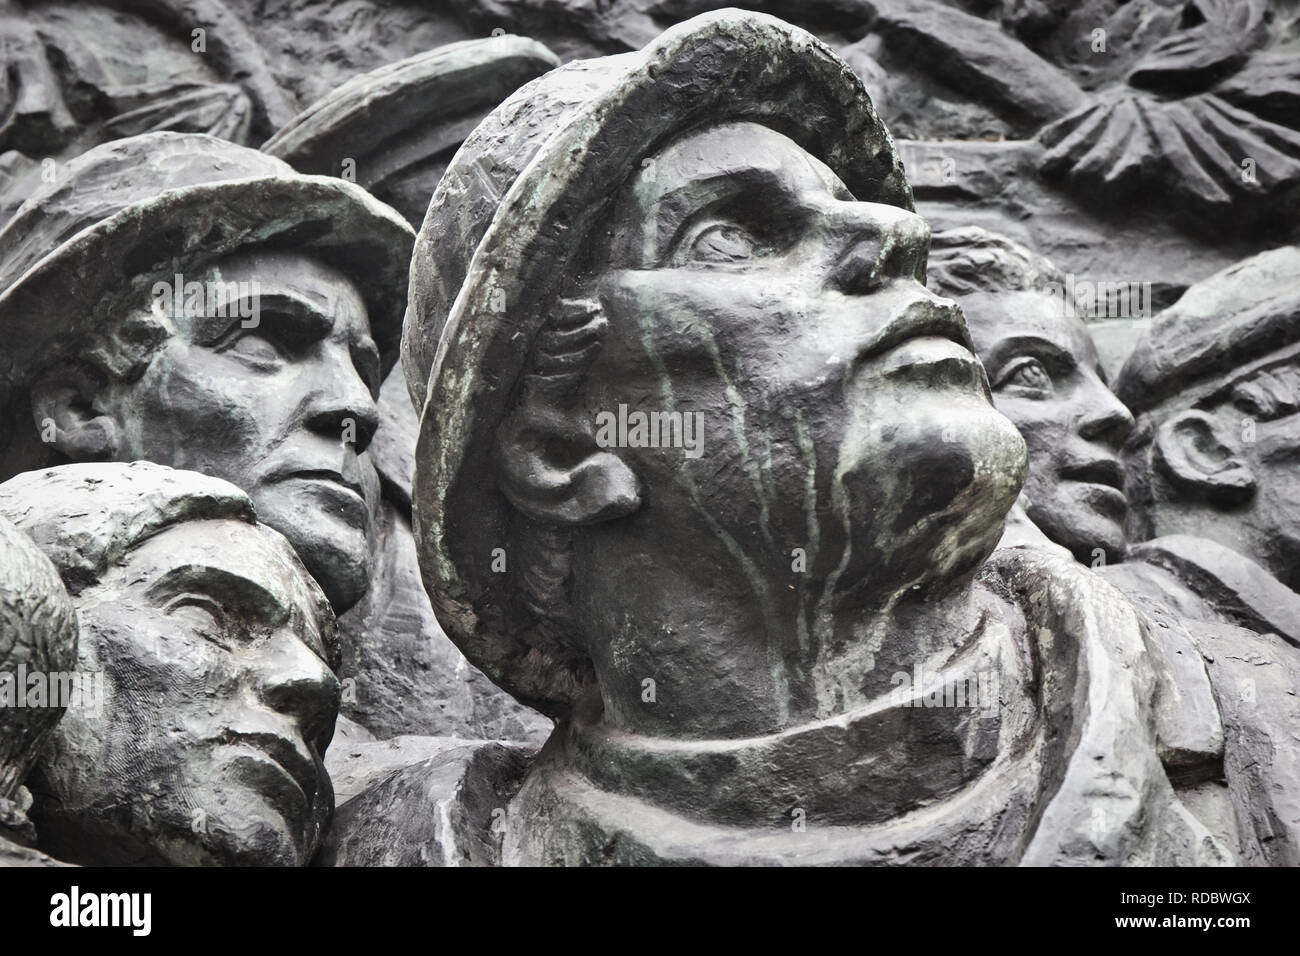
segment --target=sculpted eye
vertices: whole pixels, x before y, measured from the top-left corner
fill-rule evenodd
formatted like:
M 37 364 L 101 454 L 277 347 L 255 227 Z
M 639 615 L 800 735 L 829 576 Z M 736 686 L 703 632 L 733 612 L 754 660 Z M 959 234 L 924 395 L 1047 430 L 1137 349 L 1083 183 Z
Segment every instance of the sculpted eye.
M 754 257 L 758 242 L 744 229 L 733 224 L 722 223 L 708 227 L 697 236 L 691 246 L 690 259 L 694 261 L 723 263 L 744 261 Z
M 1023 391 L 1045 395 L 1052 391 L 1052 379 L 1044 366 L 1037 359 L 1025 357 L 1017 360 L 1005 368 L 994 384 L 994 388 L 998 390 L 1005 388 L 1017 388 Z
M 281 358 L 281 354 L 274 344 L 264 337 L 256 334 L 244 334 L 235 339 L 223 350 L 230 353 L 255 365 L 269 368 L 277 366 Z
M 169 602 L 163 609 L 166 615 L 176 620 L 179 626 L 207 637 L 216 637 L 223 631 L 225 620 L 225 613 L 222 607 L 210 599 L 196 595 L 182 595 Z

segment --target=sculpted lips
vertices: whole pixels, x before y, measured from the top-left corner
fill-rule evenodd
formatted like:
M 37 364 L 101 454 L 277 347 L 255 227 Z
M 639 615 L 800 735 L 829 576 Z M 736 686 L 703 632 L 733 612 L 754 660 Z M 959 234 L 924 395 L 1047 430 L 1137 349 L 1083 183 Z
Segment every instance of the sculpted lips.
M 308 806 L 312 805 L 318 786 L 318 772 L 316 762 L 308 752 L 292 739 L 266 733 L 236 733 L 228 736 L 224 742 L 242 750 L 253 751 L 260 757 L 274 765 L 275 769 L 292 781 Z
M 881 356 L 880 369 L 887 374 L 920 379 L 927 385 L 951 385 L 978 390 L 991 400 L 984 368 L 977 358 L 960 310 L 954 303 L 924 297 L 910 303 L 876 336 L 859 351 L 859 360 Z
M 1122 516 L 1128 505 L 1123 490 L 1123 472 L 1118 460 L 1111 458 L 1100 458 L 1091 462 L 1062 468 L 1061 473 L 1063 479 L 1077 482 L 1089 486 L 1094 503 L 1105 510 Z
M 308 488 L 325 499 L 331 510 L 340 513 L 351 523 L 359 526 L 365 523 L 367 510 L 364 487 L 358 477 L 350 477 L 340 470 L 331 468 L 317 468 L 311 469 L 296 468 L 280 470 L 272 473 L 267 480 L 267 484 L 291 483 Z
M 347 479 L 341 472 L 328 469 L 308 469 L 283 473 L 272 476 L 272 481 L 279 481 L 291 479 L 332 482 L 364 499 L 364 490 L 360 481 Z
M 929 298 L 919 298 L 906 306 L 881 330 L 859 350 L 859 359 L 865 359 L 880 354 L 916 338 L 929 337 L 945 339 L 958 345 L 973 356 L 974 348 L 959 307 L 951 302 Z

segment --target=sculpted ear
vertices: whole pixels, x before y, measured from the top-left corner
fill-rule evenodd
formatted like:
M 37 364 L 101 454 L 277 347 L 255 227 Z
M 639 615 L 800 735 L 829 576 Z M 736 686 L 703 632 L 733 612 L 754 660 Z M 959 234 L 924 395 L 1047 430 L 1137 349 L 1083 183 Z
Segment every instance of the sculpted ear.
M 1241 454 L 1234 435 L 1214 417 L 1202 411 L 1186 410 L 1162 423 L 1154 437 L 1155 465 L 1177 486 L 1182 489 L 1222 503 L 1238 503 L 1250 497 L 1255 492 L 1255 477 Z
M 527 395 L 519 408 L 500 427 L 497 438 L 497 456 L 501 489 L 513 506 L 535 521 L 559 527 L 570 527 L 620 518 L 635 511 L 641 504 L 639 484 L 635 475 L 619 457 L 598 447 L 589 430 L 576 421 L 544 392 Z
M 42 441 L 73 462 L 112 459 L 118 441 L 118 426 L 114 419 L 95 410 L 95 398 L 101 386 L 90 373 L 73 367 L 61 366 L 42 375 L 30 389 L 31 407 L 35 427 Z

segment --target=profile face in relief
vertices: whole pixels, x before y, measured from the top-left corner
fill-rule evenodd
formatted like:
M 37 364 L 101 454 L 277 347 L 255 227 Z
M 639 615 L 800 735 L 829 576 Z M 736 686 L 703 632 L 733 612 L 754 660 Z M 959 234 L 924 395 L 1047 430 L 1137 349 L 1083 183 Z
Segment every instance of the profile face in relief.
M 241 289 L 252 301 L 234 301 L 220 314 L 171 316 L 175 329 L 139 380 L 114 389 L 105 404 L 117 420 L 117 461 L 146 460 L 222 477 L 250 494 L 262 522 L 286 535 L 336 608 L 345 609 L 362 597 L 370 580 L 368 536 L 379 482 L 365 451 L 377 427 L 380 360 L 369 326 L 365 303 L 353 282 L 323 262 L 295 251 L 257 250 L 231 255 L 215 265 L 199 279 Z
M 245 521 L 224 519 L 177 523 L 138 543 L 77 599 L 82 630 L 80 668 L 105 673 L 103 716 L 74 710 L 56 730 L 51 749 L 42 764 L 42 831 L 55 855 L 85 863 L 305 865 L 314 853 L 333 808 L 333 792 L 322 761 L 337 715 L 340 687 L 327 661 L 335 624 L 324 596 L 304 571 L 288 544 L 277 533 Z
M 891 205 L 858 201 L 828 167 L 786 136 L 753 122 L 735 122 L 684 135 L 646 162 L 619 200 L 598 295 L 612 329 L 590 375 L 589 404 L 702 411 L 705 431 L 698 461 L 654 448 L 619 452 L 655 498 L 662 521 L 649 531 L 670 554 L 696 551 L 702 535 L 727 539 L 778 594 L 788 590 L 791 546 L 806 548 L 810 579 L 822 583 L 821 613 L 883 606 L 903 589 L 938 587 L 970 571 L 992 551 L 1024 475 L 1025 447 L 1009 421 L 994 408 L 959 307 L 928 292 L 918 278 L 928 249 L 929 229 L 920 217 Z
M 1030 290 L 1004 292 L 977 292 L 961 297 L 974 342 L 988 372 L 996 405 L 1021 431 L 1029 450 L 1029 473 L 1025 485 L 1029 518 L 1053 541 L 1069 549 L 1080 562 L 1094 564 L 1099 548 L 1105 561 L 1121 560 L 1125 545 L 1124 524 L 1127 512 L 1120 451 L 1134 424 L 1132 416 L 1106 385 L 1094 344 L 1083 321 L 1058 297 Z

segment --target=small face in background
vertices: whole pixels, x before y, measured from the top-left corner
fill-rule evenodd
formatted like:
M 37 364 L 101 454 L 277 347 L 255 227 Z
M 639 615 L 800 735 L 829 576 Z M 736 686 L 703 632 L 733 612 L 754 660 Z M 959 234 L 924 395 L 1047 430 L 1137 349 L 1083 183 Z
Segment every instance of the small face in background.
M 1069 549 L 1080 562 L 1095 564 L 1100 548 L 1107 563 L 1122 559 L 1125 545 L 1124 523 L 1127 510 L 1119 451 L 1133 426 L 1132 415 L 1107 387 L 1093 343 L 1084 322 L 1056 297 L 1029 290 L 1006 292 L 978 292 L 962 296 L 962 303 L 976 348 L 987 371 L 997 408 L 1017 426 L 1029 450 L 1029 472 L 1024 488 L 1030 518 L 1051 540 Z
M 353 605 L 364 593 L 370 579 L 368 535 L 379 482 L 365 451 L 377 427 L 380 357 L 371 337 L 366 307 L 355 285 L 335 269 L 300 253 L 257 250 L 228 257 L 203 275 L 185 276 L 185 281 L 219 283 L 256 297 L 255 302 L 234 301 L 224 315 L 174 316 L 175 331 L 138 381 L 116 387 L 106 401 L 118 425 L 117 461 L 144 460 L 224 478 L 253 498 L 260 520 L 285 535 L 339 612 Z
M 102 715 L 72 709 L 54 733 L 50 750 L 39 766 L 38 825 L 51 853 L 71 861 L 95 864 L 173 864 L 306 865 L 313 855 L 333 809 L 333 792 L 322 761 L 337 717 L 340 687 L 326 660 L 335 622 L 326 601 L 283 538 L 263 527 L 230 518 L 176 524 L 141 542 L 75 599 L 81 623 L 80 670 L 105 673 Z
M 1170 529 L 1207 536 L 1228 545 L 1261 564 L 1291 589 L 1300 589 L 1300 461 L 1300 358 L 1290 349 L 1261 360 L 1222 383 L 1212 398 L 1164 420 L 1157 433 L 1160 469 L 1180 479 L 1188 528 Z

